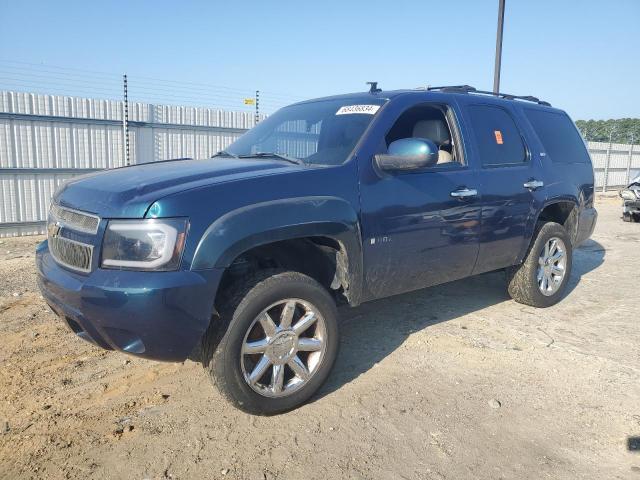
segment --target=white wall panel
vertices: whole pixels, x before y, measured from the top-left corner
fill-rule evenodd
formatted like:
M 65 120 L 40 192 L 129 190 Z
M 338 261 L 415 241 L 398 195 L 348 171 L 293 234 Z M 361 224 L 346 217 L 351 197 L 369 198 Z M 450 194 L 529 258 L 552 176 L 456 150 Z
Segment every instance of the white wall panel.
M 50 199 L 57 185 L 74 176 L 73 172 L 56 173 L 50 169 L 106 169 L 124 166 L 123 101 L 2 91 L 0 97 L 0 236 L 42 232 L 42 227 L 29 223 L 45 220 Z M 256 121 L 252 112 L 230 112 L 211 108 L 164 105 L 130 102 L 129 107 L 129 139 L 131 164 L 186 157 L 205 158 L 228 146 Z M 3 228 L 1 224 L 18 224 L 22 222 L 26 224 Z M 14 174 L 6 169 L 22 169 Z
M 38 222 L 46 220 L 49 202 L 57 186 L 75 175 L 70 174 L 40 173 L 38 174 L 0 174 L 0 223 Z M 11 231 L 0 230 L 0 236 L 12 235 Z

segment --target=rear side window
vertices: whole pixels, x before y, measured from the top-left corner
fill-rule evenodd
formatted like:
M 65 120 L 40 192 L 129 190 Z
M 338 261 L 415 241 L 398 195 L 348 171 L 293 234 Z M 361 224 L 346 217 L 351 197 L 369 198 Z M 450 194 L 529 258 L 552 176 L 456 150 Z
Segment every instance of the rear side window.
M 590 160 L 583 141 L 573 123 L 567 115 L 563 113 L 536 110 L 527 108 L 525 111 L 526 116 L 533 127 L 545 150 L 547 155 L 553 162 L 562 163 L 589 163 Z
M 526 151 L 519 131 L 512 117 L 503 108 L 485 105 L 471 105 L 469 111 L 471 122 L 477 142 L 481 161 L 483 166 L 496 166 L 520 164 L 526 161 Z

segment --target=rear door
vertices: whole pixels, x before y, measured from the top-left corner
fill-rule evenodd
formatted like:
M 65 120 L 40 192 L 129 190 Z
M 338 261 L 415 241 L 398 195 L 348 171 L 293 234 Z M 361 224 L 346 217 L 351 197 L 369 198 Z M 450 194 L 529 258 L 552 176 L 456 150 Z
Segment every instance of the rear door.
M 464 110 L 474 139 L 473 148 L 479 164 L 479 181 L 482 194 L 479 256 L 473 273 L 480 273 L 511 266 L 517 262 L 527 238 L 528 226 L 532 220 L 535 210 L 536 198 L 542 194 L 544 187 L 538 159 L 533 159 L 523 132 L 518 126 L 518 112 L 496 103 L 469 103 Z

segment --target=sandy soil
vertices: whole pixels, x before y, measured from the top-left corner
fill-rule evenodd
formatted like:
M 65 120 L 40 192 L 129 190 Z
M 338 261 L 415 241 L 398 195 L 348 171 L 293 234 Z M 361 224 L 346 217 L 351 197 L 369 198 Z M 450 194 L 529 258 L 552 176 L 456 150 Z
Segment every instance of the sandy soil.
M 226 405 L 198 364 L 159 364 L 99 349 L 74 337 L 46 307 L 36 289 L 33 256 L 36 237 L 0 240 L 0 478 L 210 478 L 255 479 L 400 478 L 405 479 L 640 478 L 640 452 L 632 450 L 640 431 L 640 335 L 638 327 L 638 267 L 640 263 L 640 224 L 622 223 L 617 199 L 599 200 L 600 221 L 593 239 L 576 251 L 569 295 L 555 307 L 539 310 L 517 304 L 507 297 L 502 274 L 494 273 L 343 310 L 341 353 L 329 381 L 312 403 L 287 414 L 269 418 L 249 416 Z

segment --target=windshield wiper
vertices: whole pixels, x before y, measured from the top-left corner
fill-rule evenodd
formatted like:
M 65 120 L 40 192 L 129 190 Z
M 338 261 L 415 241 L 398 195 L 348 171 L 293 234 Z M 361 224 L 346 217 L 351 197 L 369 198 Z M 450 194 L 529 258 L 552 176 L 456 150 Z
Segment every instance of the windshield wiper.
M 233 153 L 223 150 L 219 152 L 218 152 L 210 157 L 211 158 L 222 156 L 226 156 L 234 158 L 239 158 L 239 156 Z
M 238 158 L 264 158 L 273 157 L 292 163 L 299 165 L 303 165 L 305 163 L 299 159 L 286 156 L 278 153 L 272 152 L 259 152 L 254 154 L 244 155 L 239 155 Z

